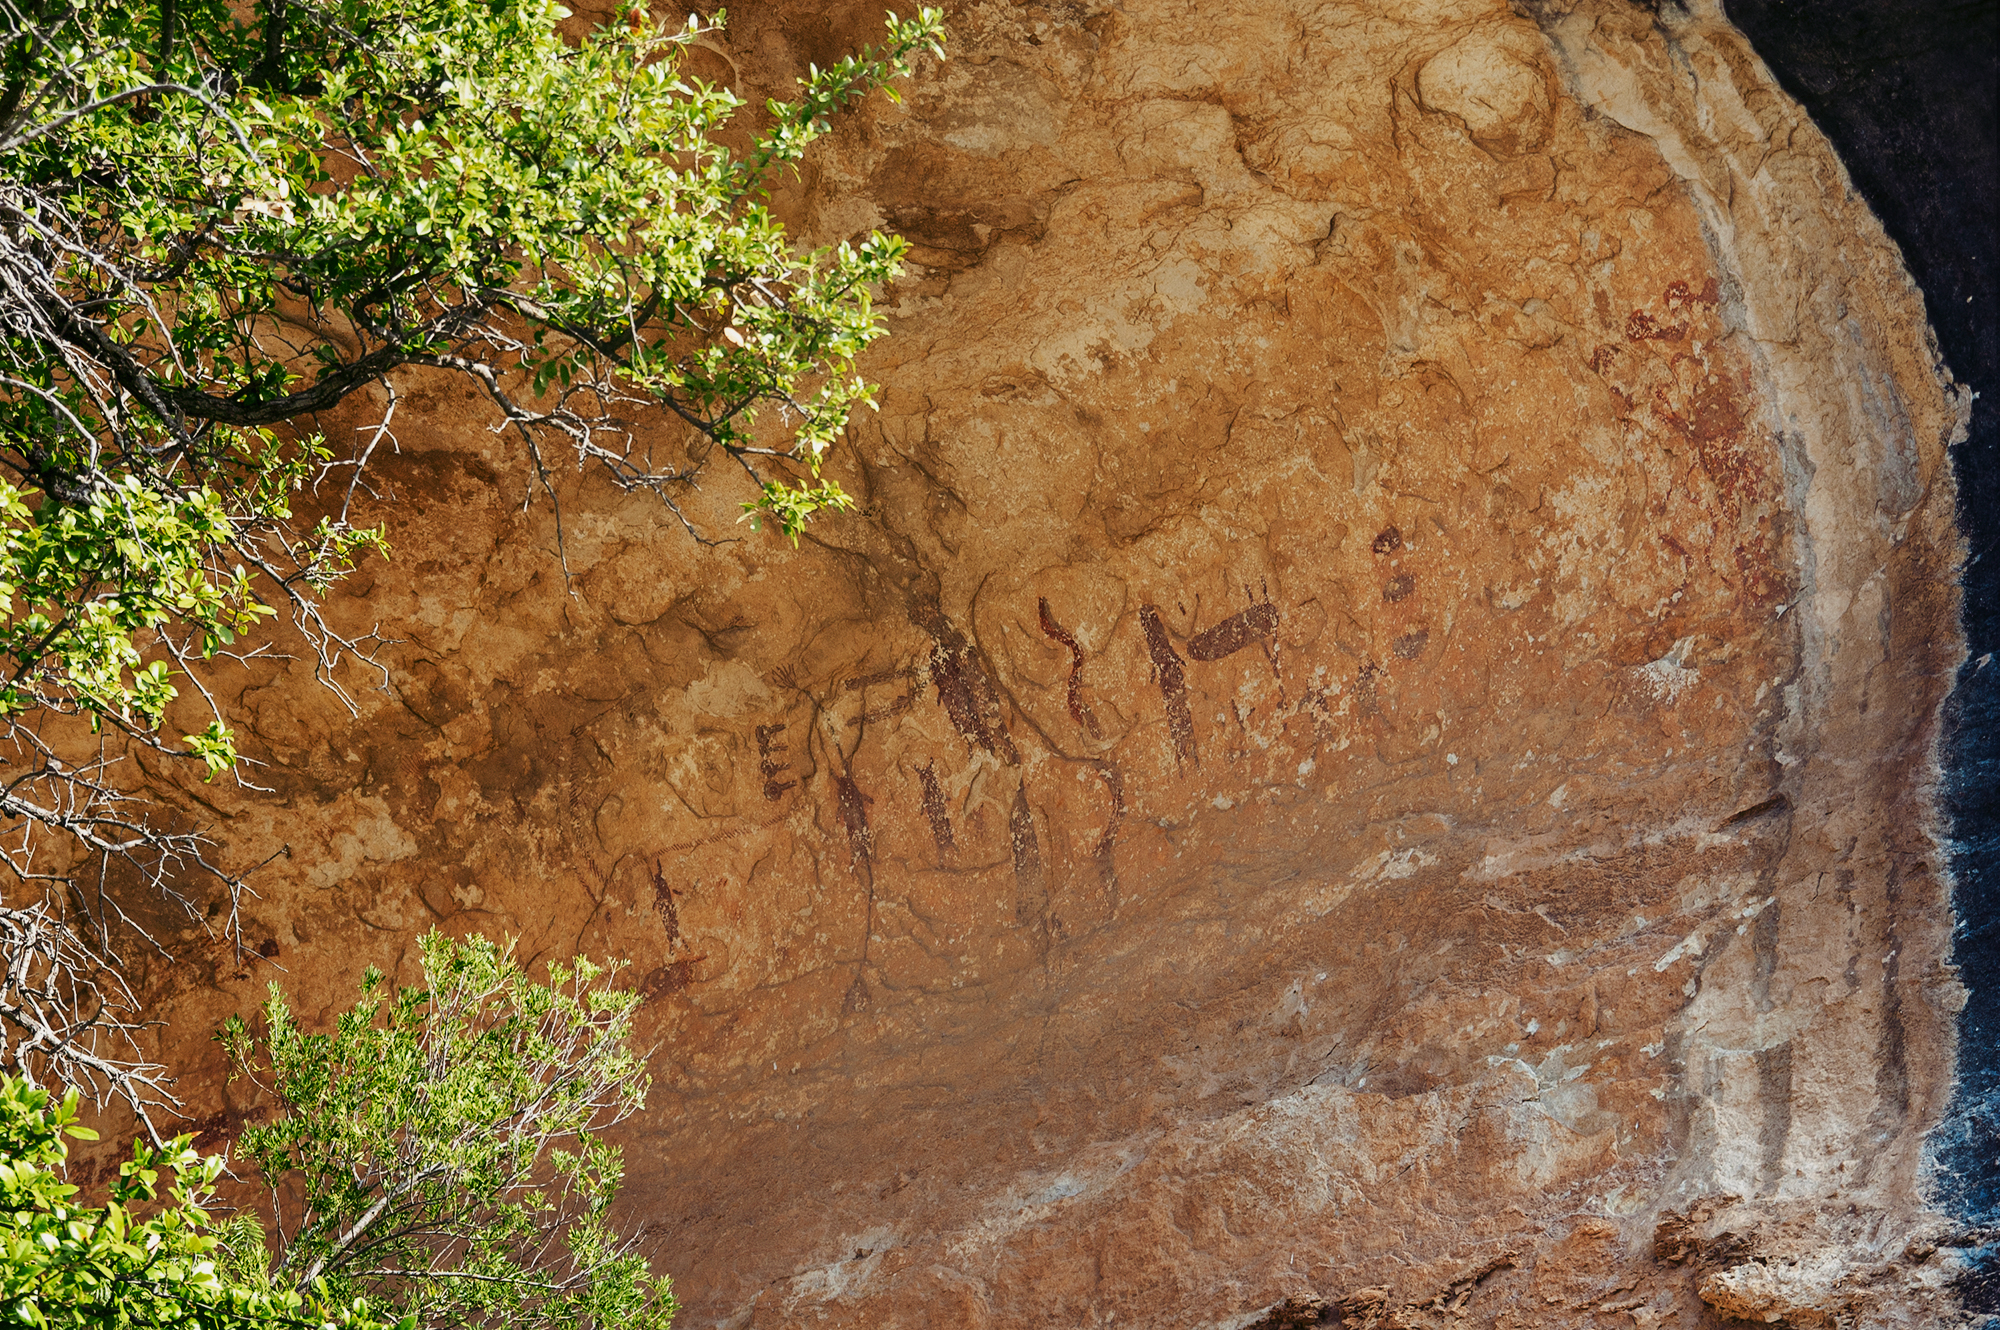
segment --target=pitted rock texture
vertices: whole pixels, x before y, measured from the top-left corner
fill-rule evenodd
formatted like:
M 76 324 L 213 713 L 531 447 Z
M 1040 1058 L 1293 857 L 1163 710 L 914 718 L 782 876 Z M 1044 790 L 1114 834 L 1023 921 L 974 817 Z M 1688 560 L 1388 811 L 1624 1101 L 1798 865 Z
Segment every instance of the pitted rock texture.
M 1951 1082 L 1948 906 L 1931 825 L 1934 712 L 1959 650 L 1948 442 L 1964 410 L 1929 348 L 1921 299 L 1827 146 L 1715 9 L 1575 3 L 1070 0 L 953 9 L 953 59 L 857 116 L 778 204 L 818 242 L 887 226 L 916 242 L 871 371 L 885 386 L 834 464 L 863 510 L 815 525 L 798 551 L 731 525 L 741 495 L 718 483 L 691 510 L 730 543 L 698 548 L 659 510 L 586 477 L 564 492 L 565 588 L 547 506 L 521 508 L 525 460 L 450 380 L 413 382 L 384 468 L 396 561 L 349 586 L 339 613 L 398 638 L 393 683 L 350 722 L 294 668 L 257 675 L 239 701 L 273 796 L 203 793 L 220 835 L 263 868 L 255 922 L 305 1009 L 346 1001 L 364 963 L 408 967 L 424 927 L 520 934 L 526 954 L 628 956 L 658 1045 L 650 1109 L 625 1135 L 631 1201 L 697 1326 L 1687 1326 L 1783 1306 L 1837 1323 L 1934 1324 L 1950 1262 L 1926 1245 L 1919 1148 Z M 695 72 L 763 91 L 874 36 L 880 15 L 846 5 L 740 7 Z M 183 1056 L 273 973 L 157 966 Z M 257 1110 L 213 1078 L 218 1124 Z

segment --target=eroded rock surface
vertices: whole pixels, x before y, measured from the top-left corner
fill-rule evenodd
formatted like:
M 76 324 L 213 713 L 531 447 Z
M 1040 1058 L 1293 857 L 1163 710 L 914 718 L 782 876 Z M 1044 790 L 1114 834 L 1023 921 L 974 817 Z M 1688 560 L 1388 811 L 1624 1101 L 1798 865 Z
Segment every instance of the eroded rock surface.
M 406 964 L 424 927 L 520 932 L 526 952 L 633 957 L 659 1047 L 650 1111 L 626 1139 L 632 1195 L 698 1326 L 1666 1326 L 1764 1312 L 1915 1326 L 1940 1313 L 1950 1260 L 1925 1244 L 1918 1148 L 1950 1085 L 1948 914 L 1930 822 L 1934 712 L 1958 651 L 1949 441 L 1963 409 L 1928 349 L 1921 300 L 1827 146 L 1720 16 L 1622 3 L 1063 3 L 954 10 L 954 58 L 839 137 L 784 204 L 820 240 L 893 226 L 917 245 L 873 371 L 886 386 L 837 464 L 865 509 L 816 526 L 799 551 L 730 526 L 739 495 L 718 486 L 693 512 L 738 542 L 697 549 L 656 509 L 583 479 L 565 495 L 566 596 L 547 510 L 520 511 L 524 462 L 448 381 L 418 382 L 402 406 L 394 566 L 344 608 L 401 639 L 394 687 L 349 724 L 294 673 L 257 679 L 240 704 L 279 793 L 211 808 L 233 845 L 292 849 L 263 871 L 257 928 L 310 1006 L 344 1000 L 364 963 Z M 848 4 L 741 9 L 700 72 L 767 88 L 872 36 L 880 16 Z M 187 1054 L 266 977 L 162 967 Z

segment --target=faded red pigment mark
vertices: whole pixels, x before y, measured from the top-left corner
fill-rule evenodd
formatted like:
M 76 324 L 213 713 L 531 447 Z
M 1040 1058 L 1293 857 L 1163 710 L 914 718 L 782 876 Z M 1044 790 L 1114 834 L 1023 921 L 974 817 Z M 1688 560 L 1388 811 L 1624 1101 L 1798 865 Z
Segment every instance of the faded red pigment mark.
M 1376 535 L 1371 543 L 1371 550 L 1377 555 L 1389 554 L 1402 546 L 1403 538 L 1399 528 L 1393 524 L 1386 527 Z
M 1017 885 L 1016 923 L 1025 923 L 1039 914 L 1046 904 L 1040 848 L 1024 784 L 1016 787 L 1009 821 L 1009 831 L 1014 873 Z
M 208 1150 L 237 1135 L 245 1125 L 272 1116 L 273 1111 L 269 1106 L 245 1110 L 231 1107 L 226 1107 L 213 1113 L 189 1120 L 184 1125 L 194 1139 L 192 1143 L 197 1149 Z
M 930 676 L 947 716 L 968 744 L 999 756 L 1011 765 L 1018 765 L 1021 756 L 999 717 L 998 696 L 971 643 L 933 606 L 923 606 L 911 616 L 933 638 L 934 644 L 929 663 Z
M 1689 311 L 1716 307 L 1719 303 L 1719 289 L 1715 279 L 1710 277 L 1698 291 L 1684 281 L 1671 282 L 1662 292 L 1661 301 L 1672 315 L 1686 315 Z M 1645 311 L 1635 309 L 1628 318 L 1625 331 L 1627 341 L 1637 342 L 1649 340 L 1678 342 L 1688 335 L 1690 325 L 1683 316 L 1680 322 L 1664 323 Z
M 1147 604 L 1138 611 L 1155 677 L 1165 702 L 1169 732 L 1179 759 L 1199 765 L 1191 715 L 1187 700 L 1184 663 L 1172 646 L 1156 607 Z
M 657 858 L 651 877 L 655 906 L 663 920 L 667 936 L 667 945 L 670 950 L 681 941 L 682 936 L 675 899 L 680 894 L 667 882 L 660 862 Z
M 922 792 L 922 808 L 931 829 L 940 862 L 948 863 L 955 857 L 955 840 L 949 816 L 949 808 L 936 775 L 934 760 L 917 769 Z
M 873 839 L 865 808 L 873 800 L 862 791 L 853 779 L 851 769 L 835 774 L 836 802 L 839 816 L 850 846 L 850 866 L 859 870 L 866 885 L 866 897 L 859 962 L 854 981 L 843 1000 L 843 1009 L 850 1013 L 862 1010 L 870 1005 L 870 997 L 864 976 L 869 960 L 874 924 L 876 893 L 872 863 Z
M 721 831 L 693 840 L 671 844 L 666 847 L 666 852 L 679 854 L 709 845 L 739 838 L 768 828 L 757 824 L 746 824 Z
M 643 999 L 648 1001 L 679 992 L 688 987 L 691 981 L 693 967 L 698 963 L 707 959 L 707 954 L 693 956 L 653 969 L 642 982 L 639 990 Z
M 1041 853 L 1025 788 L 1017 784 L 1009 820 L 1009 831 L 1016 884 L 1015 919 L 1017 925 L 1032 925 L 1039 949 L 1045 960 L 1052 941 L 1063 934 L 1063 924 L 1051 911 L 1052 900 L 1045 878 Z
M 777 755 L 786 751 L 787 745 L 775 740 L 786 730 L 786 725 L 781 723 L 774 725 L 758 725 L 754 731 L 758 749 L 760 771 L 764 778 L 763 795 L 769 801 L 778 801 L 785 791 L 796 786 L 796 781 L 779 781 L 778 777 L 789 771 L 789 761 L 779 759 Z
M 866 709 L 848 722 L 849 728 L 858 728 L 864 725 L 893 718 L 910 710 L 914 702 L 915 689 L 911 687 L 883 706 Z M 907 668 L 897 668 L 875 672 L 845 681 L 844 690 L 850 692 L 860 691 L 869 687 L 892 683 L 902 679 L 917 680 L 918 671 Z
M 1687 335 L 1688 327 L 1686 323 L 1662 325 L 1645 311 L 1635 310 L 1628 317 L 1625 332 L 1628 341 L 1636 342 L 1649 340 L 1668 341 L 1679 341 Z
M 1693 445 L 1701 468 L 1715 484 L 1720 495 L 1733 503 L 1762 500 L 1769 485 L 1765 470 L 1751 459 L 1743 444 L 1744 414 L 1740 398 L 1726 375 L 1719 375 L 1715 383 L 1703 383 L 1695 390 L 1685 411 L 1677 411 L 1664 388 L 1655 390 L 1654 403 L 1665 422 Z
M 1699 291 L 1693 290 L 1687 282 L 1678 280 L 1669 284 L 1663 291 L 1662 299 L 1669 309 L 1677 311 L 1700 307 L 1716 308 L 1719 304 L 1719 291 L 1717 279 L 1709 277 Z
M 1040 598 L 1038 603 L 1040 627 L 1045 634 L 1061 643 L 1071 653 L 1072 661 L 1067 684 L 1067 706 L 1072 717 L 1094 740 L 1103 737 L 1099 724 L 1083 699 L 1082 684 L 1084 653 L 1077 639 L 1054 619 L 1047 598 Z
M 1122 774 L 1113 763 L 1098 763 L 1097 770 L 1100 777 L 1104 782 L 1111 799 L 1111 815 L 1093 853 L 1099 857 L 1108 857 L 1115 845 L 1118 831 L 1126 812 Z
M 905 713 L 911 709 L 914 699 L 911 694 L 903 694 L 881 707 L 868 709 L 848 722 L 848 728 L 858 728 L 863 725 L 883 721 Z
M 1121 825 L 1126 812 L 1122 775 L 1116 766 L 1108 762 L 1097 764 L 1096 769 L 1110 796 L 1111 804 L 1110 815 L 1093 851 L 1093 856 L 1111 892 L 1109 906 L 1114 913 L 1117 907 L 1117 889 L 1114 858 L 1114 851 Z
M 1188 642 L 1189 655 L 1195 660 L 1207 662 L 1221 659 L 1274 634 L 1279 624 L 1279 612 L 1274 604 L 1264 603 L 1255 605 L 1195 635 Z
M 850 866 L 860 870 L 872 886 L 872 832 L 867 819 L 866 806 L 873 801 L 848 774 L 841 773 L 834 776 L 838 813 L 850 847 Z
M 705 953 L 684 958 L 652 970 L 640 986 L 642 997 L 648 1000 L 680 991 L 688 985 L 694 965 L 708 958 Z M 674 897 L 682 894 L 668 883 L 660 861 L 656 859 L 651 878 L 656 907 L 660 913 L 666 930 L 668 953 L 684 943 Z
M 1776 487 L 1766 463 L 1748 443 L 1744 397 L 1752 393 L 1747 367 L 1732 373 L 1726 368 L 1707 374 L 1691 394 L 1683 412 L 1676 412 L 1663 391 L 1656 393 L 1656 403 L 1667 422 L 1692 444 L 1699 468 L 1713 486 L 1717 499 L 1737 525 L 1754 518 L 1754 528 L 1732 543 L 1730 554 L 1736 576 L 1724 580 L 1757 602 L 1765 604 L 1783 592 L 1770 581 L 1772 535 L 1767 517 L 1757 515 L 1771 500 Z
M 1355 691 L 1359 714 L 1368 717 L 1380 715 L 1380 705 L 1377 688 L 1377 680 L 1382 673 L 1381 668 L 1371 661 L 1362 665 L 1357 673 Z

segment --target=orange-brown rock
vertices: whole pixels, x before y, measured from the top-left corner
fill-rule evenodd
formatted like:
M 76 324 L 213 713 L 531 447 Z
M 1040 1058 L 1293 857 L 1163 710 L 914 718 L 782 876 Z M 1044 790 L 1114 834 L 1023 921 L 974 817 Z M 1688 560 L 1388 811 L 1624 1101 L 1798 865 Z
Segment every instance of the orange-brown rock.
M 1951 1082 L 1948 903 L 1931 822 L 1935 712 L 1958 650 L 1949 440 L 1964 410 L 1929 348 L 1921 298 L 1827 145 L 1718 13 L 1593 0 L 973 2 L 953 11 L 953 58 L 844 130 L 780 204 L 818 241 L 894 227 L 916 245 L 870 370 L 885 386 L 835 464 L 862 511 L 815 525 L 799 550 L 730 525 L 740 495 L 719 484 L 694 509 L 728 543 L 698 548 L 658 509 L 585 476 L 564 492 L 565 586 L 547 507 L 522 508 L 524 459 L 448 379 L 413 381 L 385 469 L 396 558 L 351 585 L 340 613 L 399 638 L 392 683 L 350 723 L 293 668 L 255 676 L 239 707 L 276 794 L 229 796 L 211 815 L 244 860 L 291 847 L 260 874 L 256 924 L 307 1010 L 344 1001 L 364 963 L 406 966 L 423 928 L 519 933 L 525 953 L 628 956 L 659 1045 L 649 1112 L 625 1137 L 632 1203 L 697 1327 L 1675 1326 L 1775 1313 L 1795 1324 L 1934 1324 L 1948 1262 L 1925 1257 L 1920 1144 Z M 700 72 L 765 89 L 872 36 L 880 15 L 847 2 L 741 9 Z M 268 977 L 184 965 L 155 971 L 185 1057 Z

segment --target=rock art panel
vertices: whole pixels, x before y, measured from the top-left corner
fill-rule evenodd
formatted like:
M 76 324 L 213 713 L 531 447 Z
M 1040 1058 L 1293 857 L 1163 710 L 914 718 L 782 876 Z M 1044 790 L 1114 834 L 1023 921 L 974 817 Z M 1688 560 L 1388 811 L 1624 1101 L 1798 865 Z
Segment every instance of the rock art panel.
M 813 526 L 800 549 L 753 537 L 698 548 L 641 501 L 583 478 L 565 496 L 566 585 L 548 512 L 519 507 L 520 458 L 439 388 L 382 476 L 399 495 L 398 572 L 338 607 L 401 640 L 393 689 L 349 723 L 289 676 L 248 686 L 274 796 L 206 796 L 232 843 L 294 847 L 265 870 L 258 920 L 294 987 L 332 1005 L 369 960 L 394 970 L 425 926 L 517 933 L 527 954 L 629 956 L 658 1046 L 650 1108 L 625 1136 L 631 1195 L 697 1327 L 1163 1325 L 1671 1325 L 1755 1306 L 1919 1325 L 1949 1263 L 1928 1254 L 1918 1151 L 1951 1080 L 1949 914 L 1929 822 L 1936 704 L 1957 652 L 1949 442 L 1964 405 L 1927 348 L 1921 301 L 1828 148 L 1718 13 L 1578 2 L 1059 4 L 955 9 L 953 59 L 840 133 L 776 205 L 816 242 L 893 225 L 916 243 L 871 370 L 884 388 L 833 464 L 860 510 Z M 777 5 L 732 12 L 728 63 L 764 89 L 873 36 L 872 10 Z M 151 975 L 189 1044 L 267 979 L 184 965 Z M 684 504 L 710 531 L 736 536 L 732 494 Z

